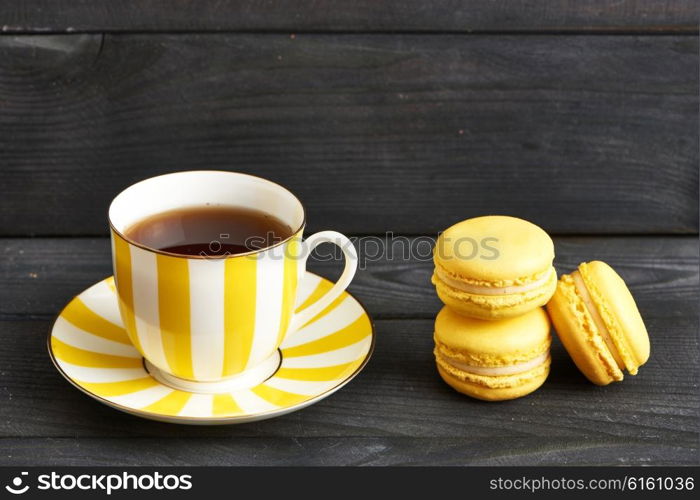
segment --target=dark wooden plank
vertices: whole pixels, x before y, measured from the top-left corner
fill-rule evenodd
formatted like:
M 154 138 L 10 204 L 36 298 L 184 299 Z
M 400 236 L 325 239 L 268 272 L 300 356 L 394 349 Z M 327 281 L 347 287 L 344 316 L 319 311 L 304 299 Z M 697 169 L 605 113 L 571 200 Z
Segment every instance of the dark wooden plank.
M 53 317 L 69 299 L 97 281 L 111 274 L 110 243 L 107 238 L 38 238 L 34 239 L 12 238 L 0 240 L 0 318 L 10 319 L 31 317 L 46 319 Z M 617 269 L 630 286 L 643 312 L 654 309 L 657 304 L 664 304 L 663 310 L 669 317 L 694 315 L 697 308 L 699 274 L 698 263 L 698 239 L 694 237 L 555 237 L 556 267 L 560 273 L 570 272 L 580 261 L 598 259 L 608 262 Z M 430 283 L 432 237 L 395 238 L 390 246 L 387 240 L 374 237 L 355 238 L 362 265 L 350 289 L 365 305 L 374 318 L 432 318 L 441 305 Z M 329 262 L 310 261 L 309 268 L 327 277 L 338 276 L 342 265 L 340 260 Z
M 190 439 L 185 438 L 159 439 L 44 438 L 0 439 L 0 465 L 142 466 L 241 465 L 275 466 L 298 465 L 325 466 L 343 465 L 362 466 L 421 465 L 480 465 L 503 466 L 534 465 L 697 465 L 697 450 L 646 439 L 623 440 L 612 438 L 604 442 L 578 442 L 571 439 L 531 437 L 476 439 L 444 437 L 417 438 L 408 436 L 335 438 L 331 437 L 274 438 L 262 437 L 228 439 L 212 438 Z
M 684 464 L 697 463 L 697 441 L 700 434 L 698 379 L 698 241 L 688 237 L 556 238 L 559 270 L 567 270 L 584 258 L 602 258 L 612 263 L 630 283 L 651 334 L 652 356 L 639 375 L 604 389 L 590 384 L 579 373 L 558 342 L 553 345 L 552 375 L 541 389 L 527 398 L 501 404 L 487 404 L 464 398 L 447 387 L 435 373 L 432 356 L 432 317 L 438 308 L 427 280 L 427 263 L 375 262 L 359 275 L 355 292 L 376 317 L 415 314 L 426 319 L 375 319 L 377 343 L 372 361 L 352 383 L 331 397 L 298 413 L 263 422 L 227 427 L 184 427 L 141 420 L 107 408 L 70 387 L 53 368 L 45 351 L 45 336 L 52 322 L 48 319 L 32 319 L 29 313 L 0 321 L 0 416 L 0 463 L 24 464 L 30 455 L 39 463 L 131 463 L 130 453 L 153 465 L 192 463 L 240 464 L 245 463 L 287 463 L 290 445 L 305 451 L 313 463 L 352 464 L 464 463 L 543 464 L 566 463 Z M 13 314 L 42 310 L 44 302 L 66 301 L 68 287 L 89 285 L 98 268 L 108 268 L 105 240 L 40 239 L 3 241 L 4 266 L 0 267 L 0 305 L 12 304 L 12 294 L 24 287 L 31 293 L 20 296 Z M 68 278 L 72 273 L 88 282 L 79 285 Z M 157 438 L 163 445 L 155 448 L 148 438 Z M 70 284 L 61 290 L 59 275 Z M 62 299 L 44 289 L 57 289 Z M 378 300 L 382 292 L 393 299 Z M 324 265 L 322 271 L 332 271 L 332 266 Z M 257 445 L 261 453 L 249 453 Z
M 0 322 L 0 337 L 5 347 L 0 352 L 0 436 L 74 438 L 103 437 L 119 438 L 126 448 L 142 438 L 159 437 L 165 442 L 179 437 L 193 440 L 191 452 L 204 445 L 196 439 L 217 438 L 220 449 L 214 456 L 229 455 L 233 463 L 251 460 L 246 447 L 238 448 L 241 437 L 283 438 L 336 438 L 335 443 L 365 437 L 427 437 L 482 441 L 481 451 L 491 446 L 492 438 L 501 442 L 493 445 L 496 454 L 507 453 L 509 439 L 523 440 L 521 450 L 511 450 L 513 462 L 528 463 L 530 452 L 536 456 L 547 449 L 553 460 L 570 453 L 598 463 L 610 460 L 609 454 L 596 460 L 596 448 L 614 446 L 619 460 L 634 463 L 654 455 L 661 461 L 687 456 L 696 449 L 700 429 L 697 369 L 698 360 L 697 317 L 669 320 L 664 310 L 647 312 L 646 318 L 652 338 L 652 357 L 637 376 L 606 388 L 595 387 L 582 377 L 557 341 L 553 349 L 552 373 L 543 388 L 526 398 L 500 404 L 489 404 L 466 398 L 451 390 L 438 377 L 432 363 L 432 320 L 376 320 L 377 344 L 372 361 L 356 379 L 338 393 L 302 411 L 267 421 L 228 427 L 187 427 L 141 420 L 103 406 L 74 389 L 54 370 L 45 351 L 46 321 Z M 401 461 L 427 460 L 420 440 L 412 445 L 406 441 Z M 35 450 L 35 458 L 45 460 L 57 455 L 50 442 L 43 441 L 43 450 Z M 444 449 L 440 460 L 470 460 L 458 449 Z M 284 447 L 267 452 L 281 461 L 285 460 Z M 184 450 L 181 456 L 197 462 L 197 455 Z M 152 456 L 167 455 L 166 447 Z M 389 453 L 386 460 L 400 460 Z M 285 447 L 290 440 L 279 440 Z
M 255 30 L 330 31 L 452 31 L 469 32 L 509 30 L 697 30 L 698 4 L 689 0 L 662 2 L 651 0 L 624 0 L 616 2 L 601 0 L 569 1 L 487 2 L 472 0 L 425 2 L 418 0 L 358 0 L 351 2 L 336 0 L 278 0 L 271 2 L 248 0 L 180 0 L 175 3 L 162 0 L 95 0 L 79 2 L 64 0 L 35 0 L 29 3 L 18 0 L 4 0 L 0 5 L 0 18 L 4 32 L 84 31 L 116 31 L 129 30 L 152 31 Z
M 486 213 L 515 213 L 557 233 L 698 233 L 698 37 L 632 36 L 307 35 L 212 35 L 88 35 L 0 37 L 0 235 L 105 235 L 105 213 L 110 198 L 134 181 L 166 171 L 207 168 L 240 170 L 279 181 L 298 193 L 309 209 L 310 229 L 331 228 L 355 234 L 382 233 L 429 234 L 465 217 Z

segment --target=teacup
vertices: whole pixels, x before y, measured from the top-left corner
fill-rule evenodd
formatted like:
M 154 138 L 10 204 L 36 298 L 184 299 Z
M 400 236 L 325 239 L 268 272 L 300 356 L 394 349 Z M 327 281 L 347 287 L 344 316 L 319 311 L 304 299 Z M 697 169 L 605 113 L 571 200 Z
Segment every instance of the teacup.
M 189 391 L 211 393 L 255 386 L 273 374 L 280 364 L 279 347 L 286 338 L 325 309 L 346 289 L 356 272 L 357 258 L 353 245 L 345 235 L 332 231 L 322 231 L 302 240 L 305 223 L 305 210 L 298 198 L 282 186 L 256 176 L 224 171 L 188 171 L 154 177 L 134 184 L 116 196 L 109 207 L 109 222 L 111 227 L 113 266 L 121 316 L 130 339 L 145 359 L 147 368 L 158 380 L 175 388 Z M 125 236 L 129 227 L 144 219 L 166 211 L 208 204 L 235 206 L 259 210 L 271 214 L 292 228 L 291 236 L 268 247 L 240 254 L 217 257 L 175 255 L 145 246 Z M 342 249 L 345 259 L 344 271 L 332 288 L 315 302 L 301 311 L 295 311 L 298 284 L 304 275 L 308 256 L 315 247 L 324 242 L 334 243 Z

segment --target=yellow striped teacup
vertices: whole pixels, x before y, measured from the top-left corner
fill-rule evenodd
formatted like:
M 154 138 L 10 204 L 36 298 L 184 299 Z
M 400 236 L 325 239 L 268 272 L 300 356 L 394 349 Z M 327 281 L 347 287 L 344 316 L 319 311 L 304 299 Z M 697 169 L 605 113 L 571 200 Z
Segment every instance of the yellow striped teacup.
M 353 278 L 357 265 L 357 257 L 352 243 L 340 233 L 329 231 L 317 233 L 302 241 L 305 219 L 304 207 L 291 192 L 279 185 L 261 178 L 239 173 L 219 171 L 190 171 L 164 175 L 144 180 L 122 191 L 113 201 L 109 209 L 114 273 L 121 315 L 131 341 L 147 361 L 147 368 L 162 382 L 180 389 L 198 392 L 215 392 L 256 385 L 274 373 L 280 362 L 278 349 L 284 338 L 317 315 L 339 296 Z M 293 229 L 291 237 L 272 246 L 244 254 L 222 257 L 182 256 L 147 247 L 125 237 L 126 230 L 141 219 L 169 210 L 206 204 L 253 208 L 274 215 Z M 344 272 L 328 293 L 302 311 L 294 312 L 298 284 L 305 271 L 306 259 L 315 246 L 324 242 L 331 242 L 341 247 L 345 256 Z

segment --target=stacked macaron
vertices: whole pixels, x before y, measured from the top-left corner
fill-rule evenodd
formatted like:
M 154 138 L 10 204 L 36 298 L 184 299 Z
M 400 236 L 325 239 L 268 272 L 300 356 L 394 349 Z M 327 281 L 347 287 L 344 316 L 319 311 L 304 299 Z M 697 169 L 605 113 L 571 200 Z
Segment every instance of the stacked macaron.
M 449 228 L 438 237 L 434 251 L 435 270 L 432 279 L 439 297 L 446 304 L 437 316 L 434 333 L 436 362 L 439 374 L 453 389 L 479 399 L 494 401 L 511 399 L 527 395 L 540 387 L 550 373 L 550 318 L 564 346 L 582 373 L 593 383 L 603 385 L 622 380 L 624 368 L 633 376 L 648 359 L 650 350 L 648 335 L 633 298 L 621 277 L 607 264 L 597 261 L 581 264 L 572 274 L 562 276 L 558 283 L 553 263 L 555 248 L 550 237 L 536 225 L 518 218 L 503 216 L 486 216 L 465 220 Z M 546 304 L 549 315 L 541 308 Z
M 557 279 L 553 265 L 554 247 L 551 239 L 540 227 L 519 218 L 503 216 L 486 216 L 466 220 L 449 228 L 438 237 L 434 251 L 435 270 L 432 279 L 439 297 L 445 305 L 438 315 L 434 333 L 436 362 L 441 376 L 455 390 L 479 399 L 492 401 L 517 398 L 532 392 L 542 385 L 549 373 L 550 363 L 549 349 L 551 342 L 549 319 L 541 306 L 547 303 L 556 289 Z
M 546 304 L 556 288 L 557 278 L 553 265 L 554 245 L 548 234 L 536 225 L 518 218 L 505 216 L 485 216 L 466 220 L 454 225 L 438 236 L 434 252 L 435 269 L 432 280 L 438 295 L 445 304 L 465 316 L 489 320 L 518 316 Z
M 465 317 L 445 305 L 438 315 L 435 324 L 435 354 L 438 371 L 443 380 L 458 391 L 479 399 L 493 401 L 517 398 L 530 393 L 540 387 L 548 376 L 550 365 L 549 347 L 551 342 L 549 321 L 543 309 L 538 307 L 523 315 L 496 321 L 490 321 Z

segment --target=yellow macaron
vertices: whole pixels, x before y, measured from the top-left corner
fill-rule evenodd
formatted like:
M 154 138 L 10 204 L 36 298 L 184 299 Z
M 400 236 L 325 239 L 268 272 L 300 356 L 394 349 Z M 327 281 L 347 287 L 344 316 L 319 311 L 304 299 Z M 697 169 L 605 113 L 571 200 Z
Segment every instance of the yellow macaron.
M 592 382 L 598 385 L 605 385 L 623 379 L 623 369 L 635 376 L 639 367 L 647 361 L 650 353 L 649 337 L 642 319 L 631 293 L 622 279 L 610 266 L 603 262 L 594 261 L 580 264 L 577 270 L 561 277 L 555 293 L 547 307 L 555 329 L 564 346 L 581 372 Z
M 549 352 L 551 341 L 549 320 L 543 308 L 537 308 L 521 316 L 501 320 L 489 321 L 466 317 L 445 306 L 436 317 L 434 335 L 435 347 L 434 351 L 438 372 L 445 382 L 457 391 L 481 400 L 494 401 L 513 399 L 529 394 L 542 385 L 548 375 L 551 363 Z
M 539 227 L 522 219 L 506 216 L 484 216 L 466 220 L 452 226 L 439 235 L 433 254 L 435 268 L 432 280 L 440 299 L 446 304 L 465 316 L 486 319 L 496 319 L 518 316 L 546 304 L 556 289 L 557 277 L 553 266 L 554 248 L 551 238 Z

